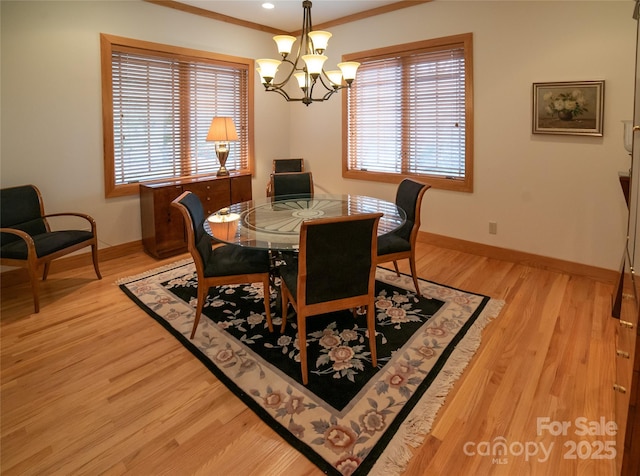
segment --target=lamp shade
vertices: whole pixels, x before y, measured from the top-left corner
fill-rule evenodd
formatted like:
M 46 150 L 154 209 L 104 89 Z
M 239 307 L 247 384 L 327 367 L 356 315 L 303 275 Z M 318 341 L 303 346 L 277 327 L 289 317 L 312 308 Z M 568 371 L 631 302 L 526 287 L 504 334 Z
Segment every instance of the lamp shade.
M 314 52 L 324 52 L 327 48 L 328 42 L 332 35 L 332 34 L 326 31 L 312 31 L 308 33 L 308 35 L 312 42 Z
M 305 63 L 308 71 L 310 75 L 314 77 L 318 75 L 322 72 L 323 65 L 327 58 L 326 56 L 313 54 L 311 55 L 303 55 L 302 59 Z
M 214 117 L 211 123 L 208 134 L 206 138 L 207 141 L 219 141 L 226 142 L 239 140 L 233 120 L 231 117 Z
M 338 63 L 338 67 L 341 69 L 344 79 L 349 83 L 355 79 L 357 70 L 361 63 L 355 62 L 341 62 L 343 63 Z
M 265 82 L 270 82 L 275 76 L 278 68 L 282 61 L 277 60 L 267 59 L 259 59 L 255 61 L 258 65 L 258 66 L 261 77 L 268 81 Z
M 272 38 L 276 43 L 278 48 L 278 52 L 282 55 L 287 55 L 291 53 L 292 47 L 297 38 L 289 35 L 277 35 Z

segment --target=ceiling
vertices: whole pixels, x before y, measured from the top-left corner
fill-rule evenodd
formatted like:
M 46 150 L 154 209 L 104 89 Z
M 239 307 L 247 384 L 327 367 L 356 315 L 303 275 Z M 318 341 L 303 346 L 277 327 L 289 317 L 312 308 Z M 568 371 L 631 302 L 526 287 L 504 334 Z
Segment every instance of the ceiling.
M 233 0 L 229 1 L 205 0 L 179 0 L 179 3 L 195 7 L 227 16 L 287 32 L 293 32 L 301 29 L 303 16 L 302 0 Z M 311 16 L 313 25 L 317 25 L 392 4 L 408 2 L 364 0 L 312 0 Z M 266 1 L 271 3 L 276 7 L 270 10 L 264 9 L 261 5 Z

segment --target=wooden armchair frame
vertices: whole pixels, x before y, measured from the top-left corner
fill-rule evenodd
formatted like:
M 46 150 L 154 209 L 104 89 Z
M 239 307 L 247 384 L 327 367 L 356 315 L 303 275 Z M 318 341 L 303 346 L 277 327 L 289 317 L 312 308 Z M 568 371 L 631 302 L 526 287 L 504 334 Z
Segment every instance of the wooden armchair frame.
M 35 313 L 39 312 L 40 308 L 39 299 L 39 280 L 37 272 L 40 266 L 44 266 L 42 277 L 43 281 L 47 279 L 50 269 L 51 262 L 56 259 L 88 246 L 92 247 L 92 261 L 98 279 L 103 279 L 99 270 L 98 257 L 97 226 L 95 221 L 89 214 L 74 212 L 64 212 L 45 214 L 42 196 L 38 188 L 32 184 L 3 190 L 7 191 L 20 188 L 32 188 L 37 196 L 41 216 L 35 218 L 42 220 L 45 232 L 34 235 L 37 239 L 44 234 L 63 233 L 52 231 L 47 219 L 53 217 L 78 217 L 87 221 L 91 228 L 90 237 L 41 256 L 38 255 L 39 248 L 34 239 L 29 233 L 18 228 L 7 226 L 0 228 L 0 232 L 10 234 L 19 238 L 24 244 L 26 248 L 26 254 L 25 258 L 0 257 L 0 265 L 26 268 L 28 272 L 33 296 Z M 74 231 L 70 233 L 83 233 L 80 231 Z M 16 227 L 22 223 L 14 223 Z

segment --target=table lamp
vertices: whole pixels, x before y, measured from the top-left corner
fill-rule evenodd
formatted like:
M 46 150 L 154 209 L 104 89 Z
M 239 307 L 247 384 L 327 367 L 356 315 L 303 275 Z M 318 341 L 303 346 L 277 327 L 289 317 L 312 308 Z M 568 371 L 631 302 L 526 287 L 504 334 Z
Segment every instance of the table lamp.
M 220 164 L 220 168 L 216 175 L 219 176 L 227 176 L 229 173 L 225 166 L 226 161 L 229 153 L 230 141 L 239 141 L 234 123 L 232 117 L 214 117 L 210 126 L 206 141 L 214 141 L 216 155 Z

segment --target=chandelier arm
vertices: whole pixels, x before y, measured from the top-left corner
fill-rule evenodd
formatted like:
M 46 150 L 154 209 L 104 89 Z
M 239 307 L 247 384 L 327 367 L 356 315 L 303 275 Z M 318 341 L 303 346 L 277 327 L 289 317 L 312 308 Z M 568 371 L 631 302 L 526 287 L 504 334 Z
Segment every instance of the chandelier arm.
M 291 65 L 291 69 L 284 80 L 278 83 L 274 83 L 272 80 L 271 86 L 277 89 L 279 89 L 286 85 L 292 76 L 296 71 L 300 71 L 300 69 L 296 67 L 297 62 L 297 58 L 295 63 L 288 59 L 284 59 L 283 62 L 289 63 Z M 298 53 L 298 58 L 299 56 L 299 51 Z
M 320 81 L 325 88 L 327 90 L 332 92 L 335 90 L 341 89 L 343 87 L 340 85 L 334 87 L 333 84 L 328 77 L 323 69 L 321 74 L 319 77 Z M 325 81 L 325 77 L 326 79 L 329 84 L 328 85 Z
M 334 90 L 330 90 L 320 99 L 315 100 L 317 101 L 323 101 L 327 100 L 335 93 L 340 89 L 335 89 Z
M 288 102 L 293 100 L 284 89 L 281 88 L 265 87 L 265 90 L 271 92 L 275 92 L 279 94 L 287 100 Z

